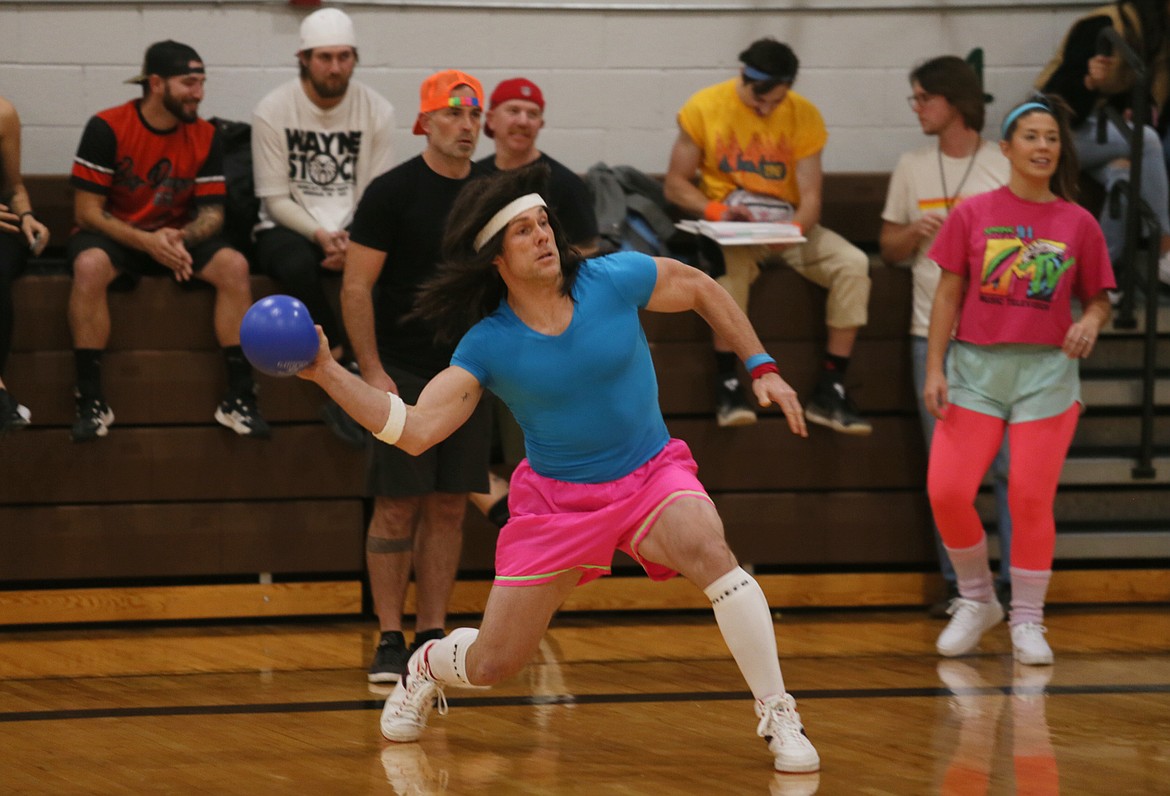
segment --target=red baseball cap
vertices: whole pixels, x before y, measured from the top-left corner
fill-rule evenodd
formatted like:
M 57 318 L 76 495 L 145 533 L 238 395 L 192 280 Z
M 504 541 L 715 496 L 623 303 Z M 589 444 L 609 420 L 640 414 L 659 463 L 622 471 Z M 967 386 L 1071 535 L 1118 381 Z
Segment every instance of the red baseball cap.
M 490 98 L 490 107 L 494 108 L 510 100 L 522 100 L 535 103 L 543 112 L 545 105 L 543 95 L 540 88 L 534 83 L 526 78 L 520 77 L 501 81 L 494 90 Z M 485 122 L 484 131 L 488 137 L 495 137 L 490 124 Z

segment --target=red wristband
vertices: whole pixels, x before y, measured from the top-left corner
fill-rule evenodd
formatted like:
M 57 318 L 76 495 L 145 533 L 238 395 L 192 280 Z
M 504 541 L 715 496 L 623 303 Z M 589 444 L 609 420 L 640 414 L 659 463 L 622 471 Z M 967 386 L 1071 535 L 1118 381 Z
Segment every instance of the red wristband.
M 760 378 L 767 373 L 772 373 L 779 374 L 779 370 L 777 364 L 774 362 L 765 362 L 752 369 L 750 374 L 752 379 L 755 380 Z
M 704 218 L 709 221 L 718 221 L 722 219 L 727 210 L 727 205 L 714 201 L 710 201 L 706 206 L 704 210 Z

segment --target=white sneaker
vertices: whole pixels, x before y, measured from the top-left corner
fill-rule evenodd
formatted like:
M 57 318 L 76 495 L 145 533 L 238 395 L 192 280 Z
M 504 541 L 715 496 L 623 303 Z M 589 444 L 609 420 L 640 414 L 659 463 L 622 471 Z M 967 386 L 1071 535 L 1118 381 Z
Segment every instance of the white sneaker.
M 991 703 L 986 697 L 995 695 L 988 682 L 981 676 L 977 670 L 965 663 L 955 660 L 944 660 L 938 662 L 936 669 L 939 678 L 951 693 L 950 704 L 952 710 L 962 719 L 977 717 L 983 714 L 984 707 Z
M 946 657 L 956 657 L 970 652 L 977 646 L 983 633 L 1004 619 L 1004 610 L 997 600 L 985 603 L 960 597 L 953 600 L 948 612 L 951 616 L 949 623 L 939 636 L 936 645 L 937 652 Z
M 1011 627 L 1011 635 L 1014 659 L 1018 662 L 1025 665 L 1048 665 L 1053 663 L 1054 658 L 1052 650 L 1044 637 L 1047 631 L 1043 625 L 1036 623 L 1022 623 Z
M 380 755 L 387 781 L 399 796 L 428 796 L 447 792 L 448 772 L 444 769 L 436 771 L 430 764 L 426 754 L 419 744 L 390 744 L 383 749 Z
M 411 657 L 407 664 L 407 673 L 398 683 L 385 703 L 380 720 L 381 733 L 386 739 L 400 743 L 417 741 L 426 725 L 428 718 L 437 701 L 439 715 L 445 715 L 448 709 L 443 689 L 430 675 L 427 656 L 430 649 L 439 640 L 430 640 L 422 645 Z
M 769 796 L 811 796 L 819 791 L 820 777 L 818 772 L 799 774 L 776 772 L 769 786 Z
M 765 739 L 774 757 L 774 767 L 777 771 L 791 773 L 803 773 L 817 771 L 820 767 L 819 755 L 805 734 L 794 700 L 788 693 L 771 697 L 765 702 L 756 701 L 755 712 L 760 718 L 756 733 Z

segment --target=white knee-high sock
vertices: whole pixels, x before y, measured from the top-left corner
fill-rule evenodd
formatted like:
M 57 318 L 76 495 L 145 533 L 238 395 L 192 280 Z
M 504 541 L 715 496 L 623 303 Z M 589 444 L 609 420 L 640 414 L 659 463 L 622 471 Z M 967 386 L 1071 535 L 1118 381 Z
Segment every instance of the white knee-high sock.
M 431 677 L 441 685 L 451 685 L 472 686 L 466 675 L 466 658 L 468 650 L 480 631 L 474 628 L 457 628 L 448 635 L 431 645 L 427 651 L 427 664 Z
M 755 698 L 760 701 L 785 691 L 779 663 L 771 613 L 765 595 L 755 579 L 739 566 L 709 584 L 704 591 L 711 601 L 718 626 L 731 653 Z

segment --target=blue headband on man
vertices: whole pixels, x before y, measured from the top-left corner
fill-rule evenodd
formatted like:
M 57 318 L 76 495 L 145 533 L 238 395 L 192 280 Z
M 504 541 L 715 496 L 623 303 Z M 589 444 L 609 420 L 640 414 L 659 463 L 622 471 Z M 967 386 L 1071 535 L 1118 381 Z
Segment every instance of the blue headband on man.
M 1001 139 L 1007 140 L 1009 130 L 1012 124 L 1021 116 L 1028 112 L 1038 110 L 1053 115 L 1052 107 L 1044 103 L 1033 101 L 1029 101 L 1018 106 L 1007 114 L 1003 122 L 1001 129 Z
M 792 78 L 788 76 L 774 76 L 744 63 L 742 70 L 744 76 L 750 80 L 755 81 L 775 81 L 788 84 L 792 83 Z

